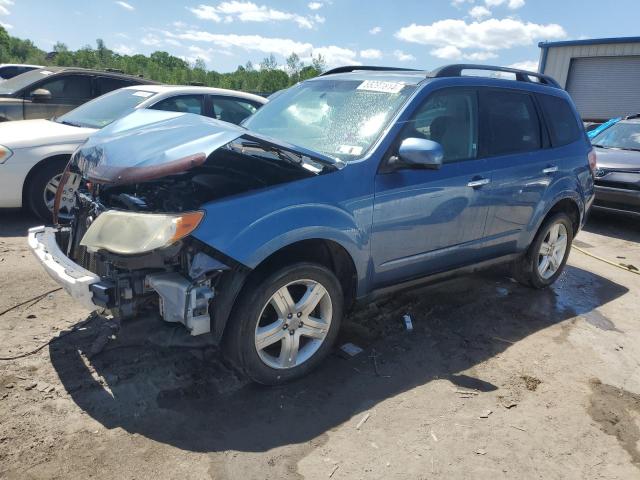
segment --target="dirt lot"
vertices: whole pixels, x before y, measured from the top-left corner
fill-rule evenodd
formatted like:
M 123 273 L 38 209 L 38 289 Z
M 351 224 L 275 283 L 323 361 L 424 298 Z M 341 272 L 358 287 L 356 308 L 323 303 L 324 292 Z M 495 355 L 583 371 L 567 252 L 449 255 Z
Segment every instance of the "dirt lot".
M 100 355 L 87 358 L 95 338 L 110 335 L 109 325 L 75 305 L 64 292 L 56 292 L 0 316 L 0 358 L 27 352 L 88 319 L 86 323 L 33 355 L 0 363 L 0 479 L 88 478 L 171 479 L 461 478 L 640 479 L 640 277 L 574 250 L 565 273 L 552 289 L 535 292 L 513 283 L 498 270 L 407 293 L 350 315 L 340 341 L 353 341 L 366 350 L 351 360 L 333 356 L 312 376 L 288 386 L 269 389 L 246 383 L 224 366 L 214 347 L 154 318 L 141 318 L 126 324 Z M 0 311 L 56 287 L 26 249 L 25 229 L 36 221 L 19 212 L 0 216 Z M 640 266 L 640 221 L 598 215 L 578 237 L 579 248 L 616 262 Z M 401 319 L 410 312 L 416 330 L 406 333 Z

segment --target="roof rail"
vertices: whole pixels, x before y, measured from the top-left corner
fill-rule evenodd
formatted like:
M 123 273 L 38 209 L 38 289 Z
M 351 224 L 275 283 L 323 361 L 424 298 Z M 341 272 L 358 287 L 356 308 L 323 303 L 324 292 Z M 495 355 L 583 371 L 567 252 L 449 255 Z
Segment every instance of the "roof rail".
M 431 73 L 432 78 L 455 77 L 461 77 L 463 70 L 476 70 L 502 72 L 515 74 L 516 80 L 524 82 L 531 82 L 530 77 L 535 77 L 539 79 L 540 83 L 557 88 L 561 88 L 557 81 L 551 77 L 547 75 L 535 72 L 512 68 L 486 65 L 468 64 L 452 64 L 437 69 Z
M 324 76 L 341 73 L 347 73 L 355 71 L 419 71 L 419 70 L 407 68 L 395 67 L 371 66 L 354 65 L 352 66 L 343 66 L 331 69 L 320 74 L 319 76 Z
M 124 74 L 124 71 L 120 69 L 114 68 L 105 68 L 104 71 L 106 72 L 113 73 Z

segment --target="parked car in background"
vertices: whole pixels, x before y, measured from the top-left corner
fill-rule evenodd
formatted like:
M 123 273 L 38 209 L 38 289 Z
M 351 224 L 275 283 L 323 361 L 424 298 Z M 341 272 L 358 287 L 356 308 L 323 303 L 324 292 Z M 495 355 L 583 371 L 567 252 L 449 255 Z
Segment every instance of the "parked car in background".
M 635 115 L 617 121 L 590 140 L 597 151 L 598 167 L 595 172 L 596 198 L 593 206 L 603 210 L 640 215 L 640 115 Z
M 26 72 L 36 69 L 45 68 L 42 66 L 37 65 L 19 64 L 0 64 L 0 81 L 4 81 Z
M 593 197 L 594 154 L 569 95 L 552 78 L 532 72 L 474 65 L 453 65 L 431 72 L 372 67 L 342 67 L 286 89 L 239 126 L 193 115 L 145 110 L 133 112 L 93 135 L 74 154 L 57 195 L 65 195 L 68 177 L 81 177 L 73 199 L 74 213 L 64 226 L 31 228 L 28 243 L 47 272 L 84 306 L 107 309 L 123 319 L 154 307 L 166 321 L 183 323 L 194 335 L 210 333 L 240 370 L 257 382 L 275 384 L 303 376 L 330 352 L 345 311 L 354 303 L 424 282 L 502 262 L 511 262 L 517 280 L 538 289 L 552 284 L 562 272 L 574 237 L 583 224 Z M 462 75 L 467 69 L 514 73 L 516 80 Z
M 201 87 L 154 85 L 142 85 L 113 91 L 52 120 L 39 119 L 0 123 L 0 208 L 27 206 L 44 220 L 50 220 L 55 196 L 62 172 L 74 150 L 92 134 L 117 119 L 139 109 L 150 109 L 192 113 L 234 123 L 239 123 L 254 112 L 267 101 L 263 97 L 229 90 Z M 66 196 L 62 208 L 62 215 L 66 214 L 66 208 L 73 196 Z
M 622 117 L 617 117 L 609 120 L 603 123 L 592 123 L 589 129 L 585 123 L 585 129 L 589 138 L 592 139 L 600 133 L 616 123 L 622 119 Z
M 121 74 L 114 72 L 66 67 L 47 67 L 27 72 L 0 83 L 0 122 L 14 120 L 52 118 L 63 114 L 92 99 L 116 89 L 128 86 L 157 83 L 143 78 Z

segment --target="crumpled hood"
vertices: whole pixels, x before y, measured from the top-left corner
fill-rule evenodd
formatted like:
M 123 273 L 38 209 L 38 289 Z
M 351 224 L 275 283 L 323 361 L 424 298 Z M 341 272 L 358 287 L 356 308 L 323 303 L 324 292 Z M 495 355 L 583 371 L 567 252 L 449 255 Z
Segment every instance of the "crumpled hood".
M 305 149 L 255 135 L 249 131 L 233 124 L 194 114 L 143 109 L 132 113 L 110 124 L 93 135 L 74 154 L 72 161 L 84 176 L 94 182 L 111 184 L 124 183 L 134 183 L 181 172 L 202 164 L 215 151 L 244 135 L 306 155 L 312 154 Z M 339 161 L 312 152 L 313 157 L 323 162 L 340 168 Z
M 0 144 L 12 149 L 29 148 L 45 145 L 51 145 L 67 143 L 80 143 L 97 130 L 89 128 L 84 128 L 67 125 L 44 119 L 35 119 L 33 120 L 25 120 L 4 122 L 0 123 Z
M 609 170 L 634 171 L 640 171 L 640 152 L 636 151 L 616 149 L 608 149 L 595 147 L 597 158 L 597 164 L 598 168 Z

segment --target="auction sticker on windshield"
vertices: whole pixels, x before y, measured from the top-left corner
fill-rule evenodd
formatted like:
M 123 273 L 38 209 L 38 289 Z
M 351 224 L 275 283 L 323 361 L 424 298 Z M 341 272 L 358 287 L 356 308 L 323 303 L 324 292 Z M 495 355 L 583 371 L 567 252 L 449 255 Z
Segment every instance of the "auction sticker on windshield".
M 401 83 L 396 82 L 376 81 L 370 80 L 366 80 L 361 83 L 357 88 L 358 90 L 362 90 L 378 92 L 387 93 L 399 93 L 403 89 L 405 85 Z

